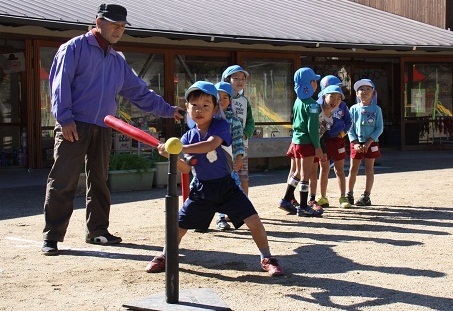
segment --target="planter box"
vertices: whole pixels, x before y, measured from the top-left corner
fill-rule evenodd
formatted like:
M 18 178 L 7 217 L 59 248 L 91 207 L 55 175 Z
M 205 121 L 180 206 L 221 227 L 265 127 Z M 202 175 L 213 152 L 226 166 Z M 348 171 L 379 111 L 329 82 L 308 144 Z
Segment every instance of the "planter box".
M 136 190 L 143 190 L 152 189 L 155 171 L 153 169 L 147 172 L 140 172 L 132 170 L 116 171 L 110 171 L 108 177 L 107 184 L 111 192 L 131 191 Z
M 167 186 L 168 180 L 168 178 L 169 162 L 167 161 L 163 162 L 155 162 L 155 171 L 153 185 L 156 187 L 163 187 Z
M 138 190 L 145 190 L 152 189 L 153 185 L 155 171 L 153 169 L 147 172 L 142 172 L 140 173 L 135 170 L 128 170 L 110 171 L 108 176 L 107 185 L 111 192 L 131 191 Z M 86 194 L 86 177 L 85 173 L 81 173 L 79 179 L 77 189 L 77 194 Z
M 154 162 L 155 166 L 154 170 L 155 170 L 153 185 L 155 187 L 166 187 L 168 183 L 168 177 L 169 163 L 170 162 L 167 161 L 163 162 Z M 180 179 L 180 173 L 178 170 L 176 181 L 177 179 L 177 183 L 179 186 L 181 182 Z

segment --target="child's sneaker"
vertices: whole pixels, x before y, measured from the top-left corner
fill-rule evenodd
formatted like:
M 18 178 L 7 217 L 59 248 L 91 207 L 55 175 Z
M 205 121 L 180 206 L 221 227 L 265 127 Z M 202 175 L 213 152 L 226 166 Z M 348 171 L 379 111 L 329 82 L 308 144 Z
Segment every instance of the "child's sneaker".
M 355 205 L 360 206 L 371 206 L 371 201 L 369 195 L 365 194 L 362 194 L 360 198 L 355 202 Z
M 307 207 L 305 208 L 299 207 L 297 210 L 297 216 L 302 217 L 302 216 L 309 217 L 321 217 L 323 213 L 323 210 L 321 206 L 316 203 L 318 202 L 314 201 L 309 201 Z
M 156 273 L 163 272 L 165 271 L 166 263 L 166 259 L 164 255 L 161 255 L 154 257 L 147 265 L 145 269 L 146 272 L 151 273 Z
M 293 206 L 293 207 L 297 209 L 300 205 L 296 199 L 292 199 L 291 202 L 291 203 Z
M 317 203 L 321 206 L 323 207 L 321 208 L 328 208 L 329 206 L 329 202 L 327 198 L 322 196 L 317 199 Z
M 279 264 L 277 259 L 273 257 L 268 257 L 270 258 L 263 258 L 261 261 L 261 266 L 264 271 L 268 271 L 269 275 L 272 276 L 281 276 L 284 274 L 284 270 L 283 269 Z
M 312 208 L 313 209 L 318 211 L 321 210 L 321 211 L 323 210 L 321 205 L 315 200 L 312 200 L 307 203 L 307 206 Z
M 223 218 L 219 218 L 216 223 L 217 229 L 221 231 L 230 230 L 231 228 L 230 224 L 226 221 L 226 219 L 222 217 Z
M 354 199 L 353 192 L 348 192 L 347 194 L 347 198 L 350 205 L 353 205 L 354 203 Z
M 351 205 L 348 198 L 346 197 L 340 197 L 339 201 L 341 209 L 342 208 L 350 208 L 351 206 Z
M 281 209 L 288 213 L 290 215 L 295 215 L 297 211 L 297 209 L 292 202 L 282 199 L 280 202 L 279 207 Z

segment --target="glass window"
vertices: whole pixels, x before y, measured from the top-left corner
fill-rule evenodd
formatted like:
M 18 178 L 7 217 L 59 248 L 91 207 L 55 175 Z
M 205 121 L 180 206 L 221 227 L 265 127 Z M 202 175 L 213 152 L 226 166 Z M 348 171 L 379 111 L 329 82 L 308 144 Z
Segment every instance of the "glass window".
M 405 71 L 405 118 L 416 117 L 429 117 L 434 118 L 440 116 L 451 116 L 452 112 L 452 65 L 441 64 L 415 64 L 406 66 Z
M 121 52 L 127 62 L 139 77 L 143 79 L 147 84 L 149 89 L 151 89 L 159 95 L 163 96 L 165 90 L 164 85 L 164 59 L 162 54 L 157 54 L 153 53 L 149 54 L 132 52 Z M 127 100 L 119 96 L 118 97 L 118 115 L 129 122 L 145 130 L 157 131 L 156 129 L 160 124 L 160 118 L 157 118 L 150 114 L 141 110 Z
M 404 80 L 404 110 L 406 134 L 405 137 L 407 145 L 423 143 L 442 143 L 442 141 L 451 140 L 453 111 L 452 101 L 453 87 L 452 82 L 453 66 L 449 64 L 438 64 L 434 63 L 426 64 L 418 64 L 410 63 L 405 65 Z
M 292 60 L 284 59 L 263 58 L 261 59 L 245 59 L 243 63 L 245 68 L 250 74 L 243 94 L 249 99 L 252 107 L 253 116 L 255 120 L 257 137 L 289 137 L 292 133 L 292 109 L 295 96 L 293 84 L 294 68 Z
M 0 167 L 21 166 L 26 166 L 26 123 L 26 92 L 25 58 L 25 46 L 24 41 L 16 40 L 0 40 Z
M 53 161 L 54 135 L 53 130 L 55 123 L 55 119 L 51 111 L 50 89 L 49 84 L 49 74 L 53 59 L 58 49 L 57 47 L 40 47 L 40 71 L 39 75 L 40 95 L 41 121 L 41 158 L 43 162 L 43 166 L 50 166 Z
M 188 55 L 177 55 L 175 59 L 175 73 L 174 77 L 175 89 L 175 103 L 184 108 L 185 100 L 184 96 L 186 89 L 192 85 L 196 81 L 208 81 L 215 84 L 221 80 L 221 75 L 229 63 L 229 59 L 225 57 L 200 56 Z
M 40 96 L 41 118 L 41 127 L 53 127 L 55 123 L 55 120 L 51 111 L 50 93 L 49 82 L 49 74 L 53 59 L 58 48 L 54 47 L 41 47 L 40 50 Z
M 342 82 L 342 89 L 345 96 L 344 102 L 350 107 L 353 103 L 352 99 L 353 87 L 351 79 L 352 70 L 350 65 L 345 63 L 339 62 L 335 64 L 327 64 L 320 62 L 318 57 L 317 62 L 315 67 L 313 67 L 316 74 L 320 74 L 322 80 L 322 78 L 328 75 L 333 75 L 339 78 Z M 320 89 L 319 81 L 318 83 L 318 88 L 316 93 L 319 93 Z M 315 99 L 318 97 L 315 95 Z

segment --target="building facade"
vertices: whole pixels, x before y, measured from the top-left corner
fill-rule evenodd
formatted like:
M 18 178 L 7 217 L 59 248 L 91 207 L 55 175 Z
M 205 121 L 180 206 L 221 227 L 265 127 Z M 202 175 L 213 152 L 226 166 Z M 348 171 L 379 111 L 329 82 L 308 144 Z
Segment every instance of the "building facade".
M 123 1 L 129 12 L 132 25 L 115 48 L 154 91 L 163 96 L 168 102 L 183 106 L 185 89 L 197 80 L 219 81 L 222 71 L 231 64 L 240 64 L 250 73 L 245 93 L 251 102 L 257 130 L 250 142 L 250 154 L 254 168 L 278 166 L 282 161 L 286 161 L 285 152 L 290 142 L 292 105 L 295 99 L 293 88 L 293 74 L 301 66 L 310 66 L 321 76 L 335 74 L 344 82 L 347 105 L 355 103 L 355 95 L 351 85 L 360 78 L 371 78 L 377 86 L 379 104 L 383 110 L 385 126 L 384 132 L 380 139 L 382 146 L 403 149 L 450 148 L 452 140 L 453 82 L 453 35 L 450 31 L 413 21 L 345 0 L 323 1 L 327 7 L 317 13 L 322 7 L 314 5 L 310 16 L 317 15 L 316 27 L 305 26 L 303 17 L 300 22 L 305 38 L 290 31 L 300 23 L 285 23 L 285 18 L 278 19 L 275 12 L 258 7 L 255 12 L 250 8 L 225 19 L 225 31 L 220 27 L 211 33 L 205 31 L 220 23 L 222 14 L 212 17 L 210 8 L 204 8 L 206 18 L 171 22 L 171 18 L 178 10 L 170 5 L 185 6 L 177 18 L 190 17 L 201 9 L 184 1 L 169 4 L 164 1 L 155 1 L 154 5 L 167 10 L 160 10 L 172 28 L 153 26 L 154 19 L 132 18 L 139 13 L 138 4 L 146 5 L 145 1 Z M 0 126 L 1 150 L 0 169 L 14 167 L 41 168 L 51 166 L 53 159 L 53 129 L 54 125 L 49 94 L 48 75 L 53 58 L 60 44 L 92 27 L 98 2 L 90 1 L 79 10 L 75 2 L 68 10 L 67 1 L 36 1 L 36 16 L 14 12 L 9 2 L 1 0 L 0 4 L 7 8 L 0 13 Z M 163 139 L 173 136 L 180 136 L 184 129 L 183 123 L 155 118 L 142 112 L 119 97 L 119 112 L 128 117 L 138 126 Z M 295 3 L 310 5 L 310 1 L 282 1 L 289 6 L 282 13 L 289 14 L 298 8 Z M 132 151 L 142 148 L 135 143 L 131 144 Z M 382 17 L 391 22 L 379 26 Z M 334 14 L 328 15 L 329 10 L 342 10 Z M 270 9 L 272 1 L 263 1 Z M 275 24 L 268 26 L 271 15 Z M 49 14 L 45 8 L 55 7 Z M 364 20 L 353 20 L 361 15 Z

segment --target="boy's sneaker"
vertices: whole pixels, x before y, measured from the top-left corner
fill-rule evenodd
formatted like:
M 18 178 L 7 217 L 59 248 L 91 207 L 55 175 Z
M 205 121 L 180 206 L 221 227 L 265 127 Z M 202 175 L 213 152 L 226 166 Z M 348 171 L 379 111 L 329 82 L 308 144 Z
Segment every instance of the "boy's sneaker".
M 342 208 L 350 208 L 351 206 L 350 202 L 349 204 L 349 199 L 346 197 L 340 197 L 339 201 L 341 209 Z
M 163 272 L 165 271 L 166 263 L 166 259 L 164 255 L 161 255 L 154 257 L 147 265 L 145 269 L 146 272 L 151 273 L 156 273 Z
M 362 194 L 360 198 L 355 202 L 355 205 L 360 206 L 371 206 L 371 201 L 369 195 L 365 194 Z
M 321 217 L 323 213 L 323 210 L 321 206 L 316 203 L 318 202 L 314 201 L 309 201 L 307 207 L 305 208 L 299 207 L 297 210 L 297 216 L 302 217 L 302 216 L 309 217 Z
M 216 223 L 217 227 L 217 229 L 221 231 L 230 230 L 231 228 L 230 224 L 224 219 L 226 218 L 219 218 Z
M 43 255 L 50 256 L 54 256 L 59 254 L 58 248 L 57 245 L 57 241 L 45 240 L 44 241 L 41 250 Z
M 350 205 L 353 205 L 354 203 L 354 199 L 353 192 L 348 192 L 347 194 L 347 198 Z
M 281 276 L 284 274 L 284 270 L 283 269 L 279 264 L 277 259 L 273 257 L 268 257 L 270 258 L 263 258 L 261 261 L 261 266 L 264 271 L 268 271 L 269 275 L 272 276 Z
M 328 208 L 329 206 L 329 202 L 327 198 L 322 196 L 317 199 L 317 203 L 321 206 L 323 207 L 321 208 Z
M 107 232 L 108 233 L 95 237 L 90 237 L 88 234 L 86 237 L 86 243 L 92 244 L 107 245 L 118 244 L 122 242 L 122 241 L 121 237 L 118 237 L 111 234 Z
M 291 201 L 287 201 L 283 199 L 281 199 L 279 206 L 279 208 L 283 210 L 289 214 L 290 215 L 295 215 L 297 212 L 297 208 L 295 207 L 293 202 L 296 200 Z M 296 202 L 297 204 L 297 201 Z

